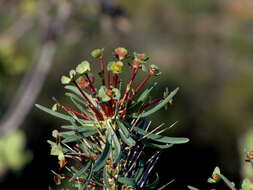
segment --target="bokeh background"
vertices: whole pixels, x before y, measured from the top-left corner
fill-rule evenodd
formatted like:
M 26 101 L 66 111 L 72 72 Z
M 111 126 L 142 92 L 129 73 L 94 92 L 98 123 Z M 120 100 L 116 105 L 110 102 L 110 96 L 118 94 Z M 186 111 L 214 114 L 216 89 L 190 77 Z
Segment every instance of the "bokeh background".
M 216 164 L 222 169 L 223 173 L 236 183 L 240 183 L 243 177 L 247 176 L 252 179 L 252 172 L 244 162 L 244 150 L 253 149 L 253 85 L 253 0 L 89 0 L 0 0 L 0 189 L 56 189 L 60 189 L 54 185 L 51 169 L 57 169 L 56 159 L 49 155 L 50 148 L 46 141 L 51 138 L 51 131 L 60 126 L 62 122 L 34 108 L 34 104 L 38 103 L 50 107 L 53 103 L 51 97 L 55 96 L 62 101 L 66 101 L 63 88 L 60 83 L 60 76 L 84 59 L 91 59 L 89 52 L 95 48 L 105 48 L 107 55 L 111 55 L 112 50 L 119 46 L 124 46 L 131 51 L 144 52 L 151 57 L 150 62 L 156 64 L 161 67 L 163 73 L 160 78 L 154 96 L 160 95 L 166 87 L 173 89 L 180 85 L 180 90 L 173 105 L 169 107 L 168 111 L 161 111 L 152 117 L 155 123 L 164 122 L 170 124 L 175 121 L 179 122 L 177 126 L 167 133 L 171 136 L 184 136 L 192 139 L 188 144 L 173 147 L 163 154 L 157 169 L 161 176 L 162 184 L 174 179 L 176 180 L 166 189 L 186 189 L 186 185 L 192 185 L 202 189 L 210 189 L 215 187 L 206 182 Z M 222 186 L 215 186 L 221 189 L 226 189 Z M 127 79 L 128 72 L 123 73 Z

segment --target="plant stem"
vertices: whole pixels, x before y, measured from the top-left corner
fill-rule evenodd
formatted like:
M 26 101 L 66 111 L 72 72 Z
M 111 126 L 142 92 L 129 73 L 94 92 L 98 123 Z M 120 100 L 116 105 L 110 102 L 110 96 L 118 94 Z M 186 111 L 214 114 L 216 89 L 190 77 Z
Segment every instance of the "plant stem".
M 104 59 L 102 58 L 99 59 L 100 67 L 100 72 L 102 81 L 102 85 L 105 85 L 105 75 L 104 77 L 105 73 L 105 68 Z

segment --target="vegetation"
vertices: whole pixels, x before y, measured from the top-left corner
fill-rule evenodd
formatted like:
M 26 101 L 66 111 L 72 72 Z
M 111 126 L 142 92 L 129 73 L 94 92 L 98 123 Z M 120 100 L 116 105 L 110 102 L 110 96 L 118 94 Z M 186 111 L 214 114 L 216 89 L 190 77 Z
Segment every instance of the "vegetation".
M 51 155 L 57 156 L 59 161 L 59 165 L 62 170 L 64 169 L 68 172 L 60 174 L 54 171 L 56 184 L 61 184 L 61 180 L 66 179 L 79 189 L 104 189 L 119 190 L 142 189 L 157 189 L 159 182 L 159 178 L 158 174 L 152 175 L 153 171 L 163 149 L 167 149 L 177 144 L 182 144 L 188 142 L 188 138 L 183 138 L 167 137 L 160 134 L 173 127 L 176 123 L 162 129 L 163 123 L 151 130 L 150 129 L 152 122 L 148 120 L 148 116 L 163 108 L 173 101 L 173 97 L 177 94 L 178 88 L 169 93 L 167 88 L 161 98 L 151 98 L 151 92 L 155 88 L 155 84 L 143 90 L 146 83 L 152 78 L 161 74 L 159 68 L 153 64 L 149 66 L 147 64 L 149 58 L 144 54 L 133 53 L 133 55 L 129 54 L 127 49 L 120 47 L 114 50 L 114 60 L 110 61 L 106 65 L 103 53 L 104 49 L 97 49 L 92 51 L 91 55 L 96 58 L 99 65 L 99 76 L 101 80 L 101 85 L 98 89 L 94 86 L 95 78 L 91 73 L 91 64 L 87 61 L 83 61 L 74 69 L 70 70 L 69 76 L 62 76 L 61 81 L 67 91 L 66 96 L 70 98 L 77 111 L 71 107 L 62 104 L 54 97 L 56 104 L 50 109 L 40 105 L 35 105 L 40 109 L 54 116 L 68 121 L 69 125 L 62 126 L 64 131 L 53 130 L 53 136 L 57 141 L 47 141 L 51 146 Z M 120 79 L 120 73 L 129 65 L 131 72 L 130 78 L 127 83 Z M 136 87 L 133 86 L 137 75 L 141 70 L 147 73 L 145 79 Z M 67 115 L 56 111 L 59 109 L 65 110 Z M 153 153 L 149 156 L 151 149 Z M 122 85 L 126 83 L 126 88 Z

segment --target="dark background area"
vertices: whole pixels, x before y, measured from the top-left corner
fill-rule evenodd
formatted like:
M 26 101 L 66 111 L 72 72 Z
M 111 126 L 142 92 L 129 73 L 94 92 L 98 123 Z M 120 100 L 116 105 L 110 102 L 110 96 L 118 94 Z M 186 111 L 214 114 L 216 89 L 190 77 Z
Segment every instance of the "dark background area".
M 46 189 L 50 186 L 54 189 L 58 189 L 54 185 L 50 169 L 57 169 L 57 161 L 54 157 L 49 155 L 50 148 L 46 141 L 51 138 L 51 131 L 64 123 L 36 109 L 33 105 L 37 103 L 50 107 L 53 103 L 51 97 L 55 96 L 62 102 L 69 103 L 64 96 L 64 90 L 60 82 L 60 76 L 85 59 L 92 61 L 89 53 L 95 48 L 105 48 L 106 53 L 109 58 L 114 48 L 121 46 L 126 47 L 130 51 L 144 52 L 151 57 L 150 62 L 162 68 L 162 75 L 157 79 L 158 84 L 153 96 L 160 96 L 166 87 L 172 90 L 179 86 L 180 90 L 175 99 L 174 103 L 167 111 L 162 110 L 150 118 L 156 123 L 164 122 L 169 125 L 178 120 L 178 126 L 168 131 L 168 136 L 181 136 L 188 137 L 191 141 L 187 144 L 173 147 L 163 153 L 157 168 L 160 174 L 162 185 L 175 178 L 175 181 L 166 189 L 186 189 L 187 185 L 195 186 L 201 189 L 226 189 L 222 184 L 214 185 L 207 184 L 207 179 L 211 174 L 215 166 L 220 166 L 224 174 L 238 185 L 244 177 L 253 178 L 252 172 L 248 172 L 248 166 L 244 162 L 244 150 L 253 149 L 253 131 L 253 90 L 252 86 L 253 76 L 252 52 L 253 48 L 253 1 L 249 0 L 143 0 L 75 0 L 71 1 L 59 0 L 0 0 L 0 140 L 4 134 L 19 130 L 23 131 L 24 137 L 23 147 L 18 153 L 12 156 L 21 161 L 20 156 L 29 152 L 30 156 L 21 163 L 14 165 L 1 158 L 5 156 L 1 150 L 6 145 L 0 141 L 0 189 Z M 18 113 L 20 102 L 24 102 L 24 108 Z M 129 78 L 127 70 L 122 76 Z M 13 141 L 8 149 L 16 145 Z M 9 120 L 16 121 L 8 125 Z

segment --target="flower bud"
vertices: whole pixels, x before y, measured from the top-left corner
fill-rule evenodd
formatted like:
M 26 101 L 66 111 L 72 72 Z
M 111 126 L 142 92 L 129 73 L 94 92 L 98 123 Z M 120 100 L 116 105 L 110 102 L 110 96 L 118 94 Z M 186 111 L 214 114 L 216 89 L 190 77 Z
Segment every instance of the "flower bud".
M 118 60 L 122 60 L 126 58 L 128 52 L 127 49 L 120 47 L 118 48 L 117 48 L 114 50 L 115 56 Z
M 160 67 L 155 66 L 157 65 L 152 64 L 151 66 L 150 64 L 149 72 L 152 76 L 153 75 L 157 76 L 161 74 L 161 72 L 159 68 Z
M 71 80 L 70 78 L 66 76 L 62 76 L 61 79 L 61 83 L 64 84 L 68 84 L 72 81 Z
M 88 87 L 90 83 L 89 82 L 88 80 L 81 76 L 80 76 L 76 81 L 78 85 L 80 88 L 84 88 Z
M 72 80 L 75 76 L 76 74 L 76 71 L 72 69 L 71 71 L 70 69 L 69 76 Z
M 104 50 L 103 48 L 101 49 L 96 49 L 91 52 L 91 56 L 95 58 L 102 58 Z
M 213 172 L 212 175 L 208 180 L 209 183 L 216 183 L 221 179 L 221 175 L 219 167 L 216 167 Z

